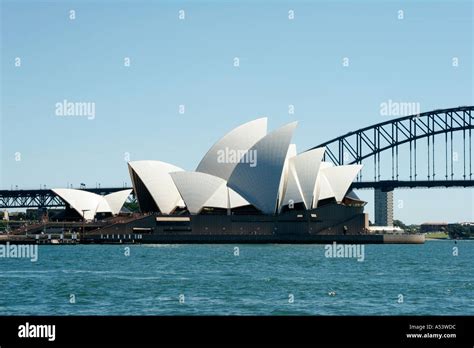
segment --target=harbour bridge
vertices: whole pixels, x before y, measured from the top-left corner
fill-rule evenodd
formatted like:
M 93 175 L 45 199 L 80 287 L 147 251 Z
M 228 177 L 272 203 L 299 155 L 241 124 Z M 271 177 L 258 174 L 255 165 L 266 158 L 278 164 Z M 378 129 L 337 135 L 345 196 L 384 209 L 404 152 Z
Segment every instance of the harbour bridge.
M 474 127 L 474 106 L 464 106 L 453 108 L 436 110 L 389 120 L 350 132 L 314 147 L 326 147 L 325 160 L 337 165 L 352 164 L 365 164 L 351 187 L 357 189 L 374 189 L 375 207 L 375 225 L 390 226 L 393 222 L 393 189 L 398 188 L 474 187 L 472 159 L 472 135 Z
M 337 165 L 352 164 L 365 164 L 352 185 L 353 189 L 375 189 L 375 224 L 385 226 L 393 224 L 393 189 L 398 188 L 470 187 L 474 187 L 472 159 L 472 135 L 474 127 L 474 106 L 464 106 L 453 108 L 436 110 L 389 120 L 350 132 L 314 147 L 326 147 L 325 160 Z M 66 204 L 50 189 L 24 190 L 14 190 L 0 190 L 0 208 L 36 208 L 61 207 Z M 88 191 L 100 194 L 105 194 L 124 189 L 128 187 L 111 187 L 109 188 L 83 188 Z M 136 199 L 131 195 L 129 201 Z

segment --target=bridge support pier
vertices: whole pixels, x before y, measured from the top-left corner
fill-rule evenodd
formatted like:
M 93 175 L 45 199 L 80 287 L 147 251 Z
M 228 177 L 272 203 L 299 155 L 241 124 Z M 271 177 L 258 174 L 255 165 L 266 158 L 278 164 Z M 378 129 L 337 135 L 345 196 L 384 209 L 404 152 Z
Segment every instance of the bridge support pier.
M 380 226 L 393 226 L 393 188 L 388 189 L 374 189 L 374 198 L 375 206 L 374 204 L 375 225 Z

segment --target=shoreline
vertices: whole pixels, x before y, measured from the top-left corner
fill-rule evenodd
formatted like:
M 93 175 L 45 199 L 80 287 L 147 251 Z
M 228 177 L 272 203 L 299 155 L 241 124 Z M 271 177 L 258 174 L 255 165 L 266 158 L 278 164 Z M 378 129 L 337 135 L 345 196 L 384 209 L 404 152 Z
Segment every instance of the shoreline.
M 391 235 L 387 234 L 349 235 L 304 235 L 300 236 L 288 235 L 275 236 L 257 235 L 250 236 L 232 235 L 201 235 L 197 234 L 193 235 L 150 235 L 137 239 L 125 234 L 123 235 L 116 235 L 111 238 L 102 238 L 103 236 L 91 235 L 82 239 L 62 239 L 57 236 L 47 235 L 25 236 L 17 235 L 0 237 L 0 244 L 24 244 L 47 245 L 72 245 L 83 244 L 104 245 L 104 244 L 115 245 L 167 244 L 330 244 L 334 243 L 345 244 L 425 244 L 425 236 L 421 234 Z

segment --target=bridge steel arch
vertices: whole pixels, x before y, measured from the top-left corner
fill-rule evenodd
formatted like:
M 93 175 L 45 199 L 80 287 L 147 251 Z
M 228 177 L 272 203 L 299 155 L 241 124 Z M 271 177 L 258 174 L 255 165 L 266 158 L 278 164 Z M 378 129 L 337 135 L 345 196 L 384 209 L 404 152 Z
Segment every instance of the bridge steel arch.
M 419 140 L 425 138 L 427 142 L 428 181 L 435 180 L 436 173 L 435 160 L 435 136 L 445 133 L 445 167 L 444 174 L 445 180 L 454 180 L 453 164 L 454 160 L 453 151 L 453 132 L 462 132 L 463 142 L 463 179 L 472 181 L 473 170 L 472 159 L 472 135 L 474 127 L 474 106 L 464 106 L 455 108 L 434 110 L 416 115 L 412 115 L 390 120 L 353 131 L 323 143 L 313 148 L 326 147 L 325 160 L 332 162 L 336 165 L 362 163 L 362 161 L 373 157 L 374 169 L 374 183 L 380 181 L 380 156 L 383 151 L 391 150 L 391 157 L 392 161 L 391 176 L 392 181 L 397 181 L 399 177 L 399 146 L 408 143 L 410 156 L 409 163 L 409 180 L 416 180 L 417 175 L 417 145 Z M 363 187 L 370 187 L 369 183 L 365 182 Z M 466 182 L 466 186 L 471 186 L 472 182 Z M 466 150 L 466 138 L 469 146 Z M 360 176 L 356 181 L 362 181 Z M 440 187 L 445 185 L 441 182 Z M 452 186 L 447 182 L 447 186 Z
M 424 187 L 474 187 L 472 157 L 472 135 L 474 127 L 474 106 L 463 106 L 449 109 L 441 109 L 393 119 L 353 131 L 323 143 L 313 148 L 326 147 L 324 160 L 332 162 L 336 165 L 349 164 L 360 164 L 364 161 L 373 159 L 373 180 L 363 181 L 361 173 L 352 185 L 352 188 L 373 188 L 375 201 L 375 225 L 393 225 L 393 189 L 399 187 L 411 188 Z M 462 135 L 462 179 L 454 177 L 454 133 Z M 408 143 L 409 167 L 409 180 L 399 180 L 399 147 Z M 435 156 L 435 136 L 438 140 L 444 133 L 444 162 L 443 175 L 436 176 L 436 159 L 439 155 Z M 417 158 L 420 154 L 417 150 L 417 145 L 426 138 L 426 151 L 423 155 L 427 166 L 427 176 L 421 180 L 417 179 L 418 173 Z M 381 154 L 391 152 L 391 179 L 381 178 Z

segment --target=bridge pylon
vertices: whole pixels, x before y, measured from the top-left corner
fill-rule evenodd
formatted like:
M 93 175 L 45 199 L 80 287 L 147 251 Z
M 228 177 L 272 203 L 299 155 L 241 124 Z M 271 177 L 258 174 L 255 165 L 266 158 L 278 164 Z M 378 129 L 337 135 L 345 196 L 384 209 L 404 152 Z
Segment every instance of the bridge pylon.
M 393 226 L 393 188 L 386 189 L 378 188 L 374 190 L 374 211 L 375 219 L 374 224 L 377 226 Z

